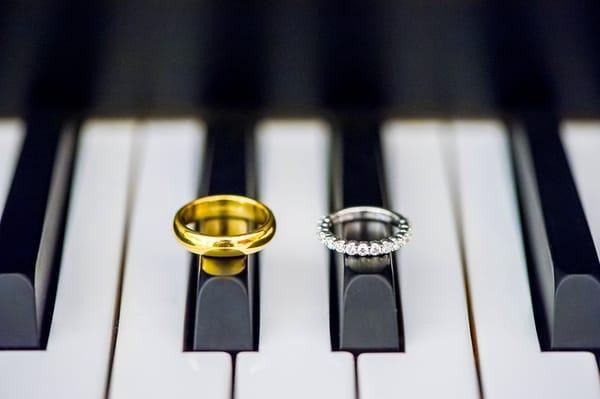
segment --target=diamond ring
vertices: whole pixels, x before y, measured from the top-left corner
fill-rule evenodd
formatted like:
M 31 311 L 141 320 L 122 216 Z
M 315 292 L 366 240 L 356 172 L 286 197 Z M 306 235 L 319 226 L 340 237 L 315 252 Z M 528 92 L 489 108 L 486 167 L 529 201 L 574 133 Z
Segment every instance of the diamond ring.
M 343 209 L 328 216 L 324 216 L 319 220 L 317 230 L 317 235 L 321 242 L 329 249 L 352 256 L 378 256 L 391 253 L 405 246 L 409 240 L 411 235 L 411 228 L 407 219 L 401 215 L 392 211 L 383 208 L 366 206 L 360 206 Z M 350 240 L 345 240 L 335 235 L 332 230 L 334 225 L 355 221 L 366 220 L 377 221 L 389 224 L 395 231 L 389 236 L 379 240 L 364 241 Z

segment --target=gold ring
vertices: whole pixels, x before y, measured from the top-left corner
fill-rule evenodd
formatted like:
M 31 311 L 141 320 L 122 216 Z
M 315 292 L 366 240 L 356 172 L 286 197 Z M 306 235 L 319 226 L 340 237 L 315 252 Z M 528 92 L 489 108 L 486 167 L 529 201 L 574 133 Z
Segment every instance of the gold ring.
M 212 195 L 197 199 L 185 205 L 175 214 L 173 226 L 177 241 L 189 251 L 196 254 L 212 257 L 235 257 L 252 254 L 261 250 L 268 244 L 275 234 L 276 227 L 274 215 L 268 207 L 256 200 L 247 197 L 235 195 Z

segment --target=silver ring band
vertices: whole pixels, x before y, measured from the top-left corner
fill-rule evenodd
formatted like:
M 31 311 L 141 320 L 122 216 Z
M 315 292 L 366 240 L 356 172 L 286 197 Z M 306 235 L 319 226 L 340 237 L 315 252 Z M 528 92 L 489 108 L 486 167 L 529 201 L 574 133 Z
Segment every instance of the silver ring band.
M 366 206 L 346 208 L 327 216 L 322 217 L 319 221 L 317 229 L 317 235 L 321 242 L 329 249 L 352 256 L 378 256 L 388 254 L 397 250 L 405 246 L 409 240 L 411 235 L 411 229 L 408 220 L 400 214 L 394 212 L 383 208 Z M 382 239 L 367 241 L 345 240 L 335 235 L 332 230 L 333 225 L 346 223 L 361 220 L 368 220 L 377 221 L 390 224 L 396 231 L 391 235 Z

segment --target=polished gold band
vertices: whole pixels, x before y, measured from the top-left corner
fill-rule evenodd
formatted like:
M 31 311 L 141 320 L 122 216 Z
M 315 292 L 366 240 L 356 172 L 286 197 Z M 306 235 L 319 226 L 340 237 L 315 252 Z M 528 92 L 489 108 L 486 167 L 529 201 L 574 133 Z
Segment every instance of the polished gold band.
M 176 213 L 173 224 L 173 228 L 178 242 L 190 252 L 211 257 L 234 257 L 252 254 L 262 250 L 274 236 L 276 228 L 274 215 L 268 207 L 258 201 L 247 197 L 235 195 L 213 195 L 199 198 L 185 205 Z M 198 230 L 193 229 L 196 225 Z

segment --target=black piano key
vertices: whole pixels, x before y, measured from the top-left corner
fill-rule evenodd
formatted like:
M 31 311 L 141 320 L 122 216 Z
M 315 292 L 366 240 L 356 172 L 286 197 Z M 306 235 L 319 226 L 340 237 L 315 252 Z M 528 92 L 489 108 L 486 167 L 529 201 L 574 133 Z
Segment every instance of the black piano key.
M 251 256 L 233 260 L 244 262 L 245 266 L 241 272 L 232 276 L 214 276 L 207 273 L 201 267 L 197 273 L 197 285 L 193 345 L 193 350 L 200 351 L 225 351 L 233 353 L 241 351 L 251 351 L 257 348 L 257 337 L 255 323 L 258 322 L 255 303 L 256 286 L 252 284 L 256 280 L 254 258 Z M 195 259 L 194 267 L 198 269 L 198 260 Z M 205 262 L 206 258 L 201 258 L 199 262 Z
M 0 223 L 0 347 L 5 349 L 22 348 L 43 348 L 48 335 L 56 288 L 58 268 L 61 254 L 70 179 L 72 174 L 76 132 L 73 126 L 64 127 L 60 118 L 52 116 L 36 116 L 27 121 L 27 131 Z
M 237 352 L 255 350 L 258 345 L 258 259 L 256 255 L 228 260 L 193 256 L 188 307 L 186 347 L 188 350 Z M 200 187 L 200 195 L 229 194 L 244 195 L 254 197 L 256 193 L 253 122 L 229 120 L 209 123 L 204 172 Z M 241 262 L 244 266 L 241 271 L 233 275 L 223 276 L 211 275 L 206 270 L 207 262 L 218 262 L 220 267 L 224 267 L 223 262 Z
M 393 255 L 363 258 L 331 253 L 331 292 L 330 305 L 332 344 L 334 349 L 354 352 L 399 351 L 403 349 L 402 321 L 398 289 L 395 277 L 396 272 Z M 332 211 L 347 207 L 365 205 L 387 207 L 387 201 L 382 164 L 378 122 L 372 121 L 359 121 L 353 120 L 340 123 L 334 138 L 331 165 L 331 205 Z M 389 228 L 382 223 L 371 221 L 357 221 L 338 227 L 336 233 L 348 239 L 361 240 L 381 239 L 389 234 Z
M 359 206 L 363 205 L 384 206 L 386 202 L 383 183 L 381 153 L 379 137 L 379 126 L 376 122 L 361 122 L 341 123 L 340 128 L 339 144 L 342 152 L 341 157 L 342 196 L 339 200 L 341 207 Z
M 512 135 L 512 146 L 521 206 L 537 330 L 543 348 L 547 350 L 600 350 L 600 264 L 563 145 L 560 138 L 558 121 L 549 114 L 527 114 L 523 119 L 523 123 L 515 128 Z
M 254 196 L 256 190 L 254 176 L 250 175 L 255 171 L 249 170 L 248 164 L 254 161 L 252 157 L 253 145 L 252 124 L 236 120 L 209 124 L 208 132 L 205 167 L 200 190 L 203 195 L 224 194 L 230 194 Z

